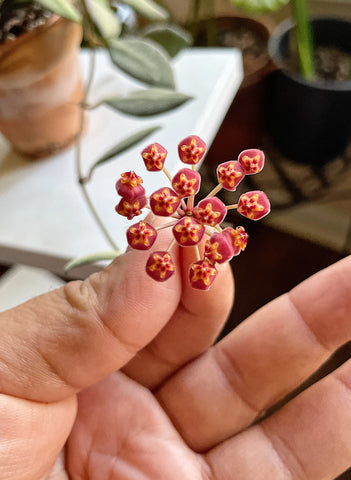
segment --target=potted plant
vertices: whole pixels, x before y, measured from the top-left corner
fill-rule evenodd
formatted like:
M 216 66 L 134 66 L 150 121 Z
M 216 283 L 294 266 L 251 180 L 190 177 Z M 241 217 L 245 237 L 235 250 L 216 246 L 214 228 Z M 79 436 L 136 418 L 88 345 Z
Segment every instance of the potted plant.
M 41 157 L 58 151 L 73 142 L 82 130 L 81 124 L 84 95 L 77 52 L 83 35 L 85 44 L 93 50 L 99 47 L 107 48 L 113 63 L 130 75 L 153 87 L 139 94 L 139 106 L 142 102 L 142 114 L 159 114 L 161 104 L 164 111 L 184 103 L 189 97 L 176 92 L 170 58 L 161 43 L 169 45 L 173 55 L 190 41 L 184 32 L 165 23 L 168 19 L 168 13 L 151 0 L 124 1 L 131 4 L 136 12 L 146 16 L 153 24 L 153 31 L 134 32 L 130 32 L 118 17 L 118 7 L 113 7 L 105 0 L 79 0 L 73 4 L 68 0 L 44 0 L 34 1 L 2 0 L 0 4 L 0 130 L 19 151 L 33 157 Z M 112 99 L 106 99 L 114 109 L 126 109 L 125 104 L 129 98 L 124 98 L 122 103 L 117 95 Z M 136 115 L 140 113 L 134 108 L 130 113 Z
M 293 160 L 318 166 L 322 165 L 343 152 L 349 139 L 351 120 L 348 113 L 351 106 L 351 23 L 343 19 L 331 18 L 308 18 L 307 5 L 305 0 L 292 0 L 294 22 L 286 20 L 273 33 L 269 42 L 269 52 L 276 69 L 269 77 L 267 92 L 267 106 L 266 111 L 268 128 L 273 140 L 284 156 Z M 230 0 L 238 6 L 253 9 L 264 4 L 247 0 Z M 269 4 L 272 10 L 278 8 L 285 2 L 272 0 Z
M 209 47 L 213 46 L 220 47 L 238 48 L 242 52 L 244 78 L 218 133 L 213 143 L 213 151 L 219 152 L 224 157 L 230 158 L 238 154 L 249 145 L 261 146 L 262 142 L 264 103 L 264 81 L 267 75 L 271 70 L 271 63 L 269 58 L 267 46 L 273 24 L 274 23 L 256 19 L 251 16 L 237 15 L 238 14 L 216 17 L 214 9 L 209 9 L 206 1 L 193 1 L 191 11 L 186 26 L 193 34 L 195 45 Z M 216 158 L 212 158 L 211 150 L 207 157 L 206 162 L 216 164 Z

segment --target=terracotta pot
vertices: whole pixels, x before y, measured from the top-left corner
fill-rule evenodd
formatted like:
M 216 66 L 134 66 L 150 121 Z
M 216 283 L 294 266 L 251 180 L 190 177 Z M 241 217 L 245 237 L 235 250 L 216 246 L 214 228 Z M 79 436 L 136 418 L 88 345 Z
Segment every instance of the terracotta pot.
M 46 156 L 65 148 L 75 140 L 79 128 L 80 116 L 79 102 L 83 99 L 83 86 L 78 55 L 82 34 L 80 25 L 55 16 L 42 26 L 0 46 L 0 130 L 3 134 L 19 152 L 35 158 Z

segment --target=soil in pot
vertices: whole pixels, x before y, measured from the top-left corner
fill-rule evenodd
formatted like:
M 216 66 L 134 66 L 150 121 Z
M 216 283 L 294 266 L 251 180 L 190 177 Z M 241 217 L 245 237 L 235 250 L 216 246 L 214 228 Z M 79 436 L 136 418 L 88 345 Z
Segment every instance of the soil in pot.
M 40 8 L 35 6 L 29 9 L 17 8 L 10 14 L 2 15 L 1 20 L 4 30 L 4 41 L 0 45 L 0 131 L 10 142 L 15 150 L 33 158 L 44 157 L 57 152 L 68 146 L 76 139 L 80 122 L 80 102 L 83 97 L 83 86 L 78 55 L 82 34 L 81 26 L 51 14 Z
M 315 82 L 333 81 L 342 82 L 351 80 L 351 53 L 342 51 L 340 48 L 332 46 L 323 46 L 315 48 L 314 59 L 316 74 Z M 291 72 L 298 74 L 299 70 L 298 62 L 296 57 L 290 57 L 286 59 L 286 69 Z
M 267 44 L 270 32 L 267 26 L 250 18 L 244 17 L 220 17 L 220 18 L 208 20 L 206 26 L 210 22 L 216 21 L 216 45 L 220 47 L 237 48 L 241 50 L 243 61 L 244 79 L 238 91 L 215 139 L 211 151 L 216 153 L 216 158 L 211 158 L 210 151 L 205 160 L 217 165 L 219 156 L 224 159 L 236 158 L 242 150 L 252 147 L 260 147 L 262 143 L 264 96 L 264 82 L 267 75 L 271 70 L 271 64 L 268 53 Z M 206 40 L 206 29 L 201 28 L 196 39 L 196 45 L 203 45 Z
M 40 26 L 45 24 L 52 15 L 52 13 L 42 7 L 38 4 L 34 3 L 25 7 L 17 5 L 15 8 L 6 8 L 6 0 L 0 10 L 0 43 L 4 43 L 8 40 L 14 40 L 21 35 L 30 31 Z

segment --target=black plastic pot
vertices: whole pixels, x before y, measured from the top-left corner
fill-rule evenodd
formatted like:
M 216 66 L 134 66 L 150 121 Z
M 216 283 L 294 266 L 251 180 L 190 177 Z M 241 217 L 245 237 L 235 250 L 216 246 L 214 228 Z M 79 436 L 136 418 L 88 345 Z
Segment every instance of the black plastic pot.
M 350 138 L 351 126 L 351 81 L 324 81 L 308 82 L 301 75 L 285 70 L 284 65 L 289 45 L 289 37 L 293 29 L 293 25 L 289 19 L 283 22 L 273 33 L 269 42 L 269 53 L 273 62 L 277 69 L 269 76 L 267 84 L 267 104 L 266 108 L 268 130 L 275 144 L 285 156 L 295 161 L 317 165 L 322 165 L 343 152 Z M 312 18 L 312 29 L 315 45 L 339 47 L 344 52 L 351 53 L 351 23 L 339 18 Z

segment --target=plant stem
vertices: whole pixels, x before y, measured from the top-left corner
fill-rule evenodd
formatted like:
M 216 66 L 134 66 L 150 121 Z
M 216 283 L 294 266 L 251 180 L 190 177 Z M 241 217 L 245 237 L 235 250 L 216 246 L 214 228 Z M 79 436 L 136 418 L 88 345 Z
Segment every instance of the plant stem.
M 115 251 L 119 251 L 119 249 L 111 237 L 97 212 L 93 204 L 86 187 L 87 179 L 83 177 L 81 164 L 82 156 L 82 137 L 84 126 L 84 121 L 85 111 L 83 106 L 86 104 L 88 95 L 93 81 L 95 66 L 95 50 L 91 49 L 90 61 L 88 79 L 84 93 L 80 115 L 80 122 L 76 146 L 76 171 L 79 184 L 87 205 L 90 209 L 91 213 L 107 241 Z
M 299 56 L 302 75 L 308 80 L 313 80 L 315 77 L 315 72 L 313 50 L 312 34 L 308 14 L 307 4 L 306 0 L 292 0 L 293 9 L 293 13 L 296 24 L 297 45 Z

